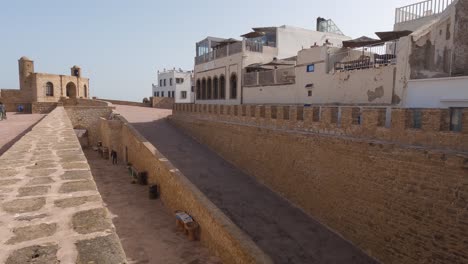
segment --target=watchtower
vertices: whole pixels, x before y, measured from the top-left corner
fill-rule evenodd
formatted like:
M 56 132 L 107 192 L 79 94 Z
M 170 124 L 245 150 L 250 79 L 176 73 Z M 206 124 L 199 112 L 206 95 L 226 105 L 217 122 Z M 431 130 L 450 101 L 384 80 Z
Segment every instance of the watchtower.
M 20 90 L 30 90 L 31 88 L 31 81 L 29 77 L 34 73 L 34 62 L 28 58 L 24 56 L 23 55 L 18 62 L 19 66 L 19 76 Z

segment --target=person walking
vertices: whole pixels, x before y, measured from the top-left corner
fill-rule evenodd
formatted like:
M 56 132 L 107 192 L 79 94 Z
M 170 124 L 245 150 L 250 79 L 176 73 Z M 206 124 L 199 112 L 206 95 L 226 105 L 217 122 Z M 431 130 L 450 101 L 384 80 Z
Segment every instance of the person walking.
M 112 164 L 116 165 L 117 163 L 117 152 L 114 150 L 111 151 Z
M 4 119 L 7 119 L 6 114 L 6 107 L 1 101 L 0 104 L 0 121 Z

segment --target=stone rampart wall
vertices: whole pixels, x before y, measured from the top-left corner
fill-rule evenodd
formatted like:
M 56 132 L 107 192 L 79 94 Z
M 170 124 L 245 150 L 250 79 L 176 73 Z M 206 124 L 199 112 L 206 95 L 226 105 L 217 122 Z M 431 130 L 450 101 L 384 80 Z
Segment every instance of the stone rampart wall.
M 103 99 L 99 98 L 99 100 L 109 102 L 115 105 L 125 105 L 132 106 L 147 107 L 151 107 L 151 105 L 149 102 L 148 104 L 137 102 L 126 101 L 116 100 Z
M 65 106 L 65 109 L 72 123 L 74 128 L 83 128 L 87 129 L 88 133 L 88 141 L 89 145 L 93 146 L 97 145 L 100 137 L 99 134 L 99 121 L 101 117 L 108 118 L 111 114 L 114 108 L 109 106 Z
M 122 117 L 117 117 L 113 120 L 101 119 L 100 129 L 103 145 L 117 151 L 118 156 L 129 162 L 140 171 L 147 171 L 150 184 L 157 184 L 160 190 L 161 198 L 170 211 L 181 210 L 188 212 L 200 224 L 200 239 L 211 251 L 222 259 L 224 263 L 272 263 L 271 259 L 260 250 L 251 239 L 247 236 L 209 200 L 151 144 L 142 136 Z
M 3 89 L 1 90 L 0 91 L 0 100 L 6 107 L 6 111 L 9 112 L 16 112 L 19 105 L 23 105 L 25 109 L 25 112 L 31 112 L 31 101 L 30 99 L 25 97 L 22 91 L 15 89 Z
M 466 242 L 468 235 L 468 213 L 466 209 L 468 198 L 468 179 L 467 126 L 460 133 L 440 131 L 440 110 L 428 110 L 423 113 L 422 129 L 410 129 L 407 124 L 407 111 L 403 109 L 394 109 L 390 128 L 378 126 L 380 112 L 372 108 L 363 110 L 361 125 L 353 124 L 352 117 L 356 115 L 348 108 L 341 109 L 341 126 L 336 125 L 337 115 L 333 107 L 323 107 L 320 119 L 313 108 L 306 108 L 301 115 L 296 107 L 288 107 L 176 105 L 171 122 L 214 150 L 227 160 L 248 173 L 289 200 L 372 256 L 385 263 L 463 263 L 468 261 Z M 465 125 L 468 112 L 464 111 L 464 121 Z
M 387 113 L 387 108 L 367 107 L 344 107 L 322 106 L 306 107 L 286 106 L 240 105 L 233 106 L 219 105 L 175 104 L 174 109 L 174 115 L 192 116 L 201 119 L 230 122 L 240 124 L 258 126 L 268 128 L 310 132 L 332 135 L 347 136 L 366 139 L 381 140 L 401 144 L 462 151 L 468 151 L 468 108 L 463 109 L 462 120 L 462 131 L 454 132 L 449 129 L 450 117 L 448 109 L 417 109 L 393 108 Z M 419 119 L 420 126 L 414 123 Z
M 57 107 L 58 103 L 39 102 L 35 102 L 33 103 L 32 104 L 32 113 L 35 114 L 47 114 L 51 112 Z
M 174 102 L 175 102 L 174 98 L 162 97 L 152 97 L 152 107 L 155 108 L 168 109 L 172 109 L 174 106 Z
M 0 157 L 0 263 L 51 263 L 127 263 L 126 257 L 112 222 L 112 217 L 102 200 L 96 186 L 89 166 L 63 107 L 57 107 Z

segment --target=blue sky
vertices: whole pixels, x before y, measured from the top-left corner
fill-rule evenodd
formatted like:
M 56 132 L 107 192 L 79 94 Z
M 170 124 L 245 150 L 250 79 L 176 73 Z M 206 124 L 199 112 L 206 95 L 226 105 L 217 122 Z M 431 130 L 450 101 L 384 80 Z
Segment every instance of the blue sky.
M 17 60 L 22 56 L 27 56 L 35 61 L 35 71 L 59 74 L 70 74 L 69 68 L 75 64 L 82 67 L 83 75 L 90 78 L 91 95 L 103 98 L 139 101 L 146 96 L 151 96 L 151 84 L 156 82 L 156 73 L 158 69 L 178 67 L 188 70 L 192 69 L 196 42 L 207 36 L 235 37 L 248 32 L 251 27 L 289 25 L 314 29 L 316 18 L 320 16 L 333 19 L 345 34 L 354 37 L 365 35 L 373 36 L 373 32 L 391 30 L 393 25 L 395 8 L 417 2 L 417 0 L 332 0 L 325 1 L 307 0 L 270 1 L 266 0 L 239 0 L 235 1 L 205 0 L 192 1 L 188 0 L 170 1 L 142 0 L 127 1 L 119 0 L 82 0 L 78 1 L 42 0 L 0 0 L 0 88 L 19 88 Z

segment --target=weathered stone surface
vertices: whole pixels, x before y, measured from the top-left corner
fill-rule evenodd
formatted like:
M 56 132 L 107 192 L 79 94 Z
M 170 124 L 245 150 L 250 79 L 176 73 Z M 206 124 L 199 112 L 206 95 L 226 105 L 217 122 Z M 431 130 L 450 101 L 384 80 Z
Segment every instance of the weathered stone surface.
M 96 232 L 100 231 L 104 231 L 112 228 L 111 222 L 107 216 L 108 216 L 107 210 L 104 208 L 97 208 L 99 209 L 94 209 L 86 211 L 82 211 L 77 213 L 73 215 L 72 220 L 72 225 L 74 230 L 78 233 L 83 234 L 87 234 Z
M 59 190 L 60 193 L 67 193 L 85 191 L 89 191 L 96 190 L 96 187 L 93 181 L 79 181 L 75 182 L 69 182 L 62 184 L 62 185 Z
M 0 193 L 9 193 L 13 191 L 15 190 L 12 188 L 8 188 L 0 187 Z
M 23 248 L 15 251 L 7 258 L 6 264 L 26 264 L 30 263 L 33 264 L 61 264 L 58 260 L 56 255 L 58 250 L 58 246 L 54 244 L 47 244 L 45 245 L 40 245 Z
M 4 178 L 11 177 L 15 176 L 17 173 L 17 171 L 13 169 L 0 169 L 0 178 Z
M 10 179 L 6 180 L 0 180 L 0 186 L 6 186 L 13 185 L 20 181 L 21 180 L 15 179 Z
M 53 235 L 56 232 L 57 228 L 57 224 L 53 223 L 54 224 L 42 224 L 31 226 L 22 227 L 13 229 L 13 232 L 15 236 L 8 240 L 6 244 L 15 244 L 20 242 L 32 240 Z
M 90 179 L 92 176 L 90 171 L 86 170 L 75 170 L 73 171 L 65 171 L 65 173 L 64 174 L 60 176 L 62 180 L 79 180 Z
M 43 185 L 52 183 L 55 181 L 50 177 L 37 177 L 39 178 L 34 178 L 29 181 L 27 185 L 29 186 L 38 185 Z
M 61 162 L 73 162 L 86 161 L 86 159 L 84 155 L 64 155 L 60 157 Z
M 105 208 L 93 180 L 87 161 L 84 156 L 71 124 L 63 108 L 58 107 L 0 157 L 0 227 L 3 237 L 0 237 L 0 262 L 12 264 L 42 263 L 46 264 L 63 263 L 77 263 L 75 258 L 78 254 L 78 249 L 72 245 L 78 241 L 88 239 L 102 233 L 96 233 L 105 230 L 105 234 L 114 234 L 109 242 L 117 256 L 109 259 L 119 260 L 106 263 L 122 263 L 126 262 L 124 253 L 115 231 L 109 214 Z M 87 250 L 91 252 L 97 250 L 104 251 L 108 249 L 94 245 Z M 12 197 L 39 196 L 17 199 Z M 96 252 L 96 256 L 100 256 L 102 252 Z M 68 233 L 74 236 L 63 237 Z M 74 197 L 80 195 L 85 197 Z
M 22 187 L 18 189 L 18 193 L 17 197 L 36 196 L 43 195 L 47 194 L 50 188 L 50 186 L 36 186 L 32 187 Z
M 53 162 L 47 161 L 49 162 L 45 162 L 37 161 L 39 162 L 35 162 L 35 164 L 31 166 L 25 167 L 28 169 L 34 170 L 35 169 L 48 169 L 57 167 L 57 163 L 52 161 Z
M 98 237 L 93 239 L 77 241 L 76 245 L 78 252 L 78 258 L 76 264 L 88 264 L 92 263 L 107 264 L 120 264 L 126 263 L 124 254 L 121 250 L 118 241 L 118 237 L 113 234 L 108 236 L 102 237 Z
M 100 197 L 96 195 L 95 196 L 91 196 L 79 197 L 69 198 L 58 200 L 57 200 L 54 202 L 55 206 L 62 208 L 74 207 L 79 206 L 88 202 L 92 202 L 99 201 L 100 199 Z
M 48 216 L 48 214 L 41 214 L 37 215 L 23 216 L 22 216 L 15 218 L 15 220 L 20 221 L 32 221 L 32 220 L 44 218 Z
M 81 162 L 75 162 L 71 163 L 62 163 L 63 170 L 64 169 L 89 169 L 89 165 L 87 163 Z
M 83 155 L 81 149 L 77 149 L 75 150 L 61 150 L 57 151 L 57 156 L 61 158 L 64 157 L 76 155 L 80 155 L 79 156 Z
M 23 199 L 19 199 L 3 203 L 2 206 L 3 210 L 10 213 L 18 213 L 31 212 L 36 211 L 40 209 L 44 206 L 46 202 L 46 198 L 38 197 L 40 198 Z
M 30 170 L 26 175 L 26 176 L 31 177 L 44 177 L 49 176 L 58 171 L 55 169 L 33 169 L 35 170 Z

